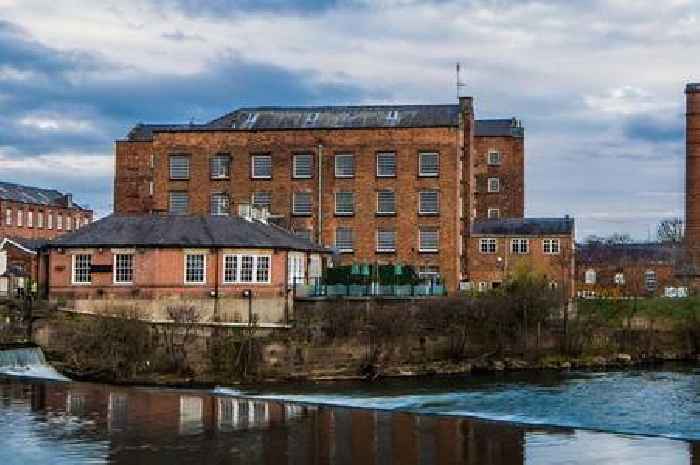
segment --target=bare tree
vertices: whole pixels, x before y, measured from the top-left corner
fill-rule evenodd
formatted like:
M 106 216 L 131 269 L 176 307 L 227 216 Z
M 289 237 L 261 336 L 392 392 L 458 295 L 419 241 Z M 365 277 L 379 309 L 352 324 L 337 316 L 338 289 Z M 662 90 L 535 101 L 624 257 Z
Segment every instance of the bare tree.
M 657 238 L 660 242 L 674 245 L 678 245 L 682 243 L 684 238 L 684 223 L 682 219 L 678 217 L 662 219 L 657 226 Z

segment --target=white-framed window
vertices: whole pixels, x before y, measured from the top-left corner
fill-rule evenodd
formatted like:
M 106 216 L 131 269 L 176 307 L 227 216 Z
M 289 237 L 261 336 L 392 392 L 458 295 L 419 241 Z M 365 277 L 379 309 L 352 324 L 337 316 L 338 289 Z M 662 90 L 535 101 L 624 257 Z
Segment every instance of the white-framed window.
M 91 284 L 91 255 L 87 254 L 77 254 L 72 256 L 72 284 Z
M 394 152 L 381 152 L 376 154 L 376 173 L 377 177 L 396 177 L 396 156 Z
M 28 212 L 27 210 L 27 227 L 32 228 L 33 228 L 34 225 L 33 220 L 33 211 L 29 210 Z
M 267 255 L 229 254 L 223 256 L 224 262 L 223 279 L 225 284 L 240 283 L 260 283 L 265 284 L 271 282 L 271 257 Z
M 312 112 L 314 113 L 307 114 L 305 120 L 305 125 L 309 126 L 310 125 L 315 125 L 319 120 L 320 115 L 319 112 Z
M 90 222 L 89 218 L 85 217 L 83 220 L 83 226 L 87 226 Z
M 21 210 L 17 210 L 17 219 L 16 224 L 18 227 L 22 227 L 23 225 L 23 211 Z
M 309 154 L 295 154 L 293 157 L 293 178 L 298 179 L 311 179 L 313 175 L 313 155 Z
M 485 292 L 487 289 L 488 291 L 488 283 L 483 281 L 478 283 L 478 288 L 479 292 Z
M 227 179 L 230 177 L 231 157 L 229 154 L 218 154 L 210 158 L 210 175 L 211 179 Z
M 495 166 L 501 165 L 502 161 L 502 155 L 500 151 L 494 150 L 490 150 L 488 153 L 487 157 L 487 161 L 488 165 Z
M 386 120 L 390 122 L 394 122 L 398 121 L 399 117 L 399 113 L 398 110 L 392 110 L 387 114 L 386 119 Z
M 114 254 L 114 273 L 113 278 L 115 284 L 132 284 L 134 271 L 133 265 L 134 255 L 132 254 L 122 254 Z
M 439 249 L 439 232 L 438 228 L 434 227 L 419 227 L 419 252 L 437 252 Z
M 218 216 L 228 216 L 230 212 L 230 208 L 229 195 L 226 193 L 212 193 L 210 200 L 210 209 L 211 215 Z
M 381 190 L 377 192 L 377 208 L 376 213 L 382 215 L 392 215 L 396 213 L 396 203 L 395 192 L 391 190 Z
M 268 191 L 259 191 L 257 192 L 253 192 L 251 200 L 252 205 L 257 208 L 265 208 L 270 212 L 272 200 L 272 193 Z
M 68 215 L 66 215 L 65 220 L 65 226 L 67 231 L 71 231 L 72 229 L 72 217 Z
M 383 229 L 379 228 L 376 233 L 376 252 L 395 252 L 396 248 L 396 231 L 392 229 Z
M 47 229 L 53 229 L 53 213 L 54 212 L 51 211 L 47 212 Z
M 305 283 L 305 265 L 306 259 L 305 254 L 296 252 L 288 252 L 288 284 L 292 285 L 297 284 Z
M 500 179 L 496 177 L 490 177 L 492 178 L 488 178 L 487 191 L 490 193 L 496 193 L 500 192 Z
M 496 219 L 500 218 L 500 209 L 498 208 L 489 208 L 487 213 L 488 219 Z
M 593 269 L 589 269 L 585 271 L 585 277 L 584 275 L 585 284 L 587 284 L 591 285 L 596 284 L 597 276 L 596 271 Z
M 354 215 L 354 192 L 335 192 L 335 215 Z
M 614 276 L 614 283 L 621 286 L 625 284 L 625 280 L 624 273 L 620 272 L 617 272 Z
M 439 176 L 439 154 L 435 152 L 419 152 L 419 176 L 426 177 L 435 177 Z
M 355 160 L 353 154 L 337 154 L 334 159 L 335 165 L 335 178 L 349 178 L 354 177 L 355 173 Z
M 186 215 L 189 210 L 189 193 L 182 191 L 170 191 L 169 194 L 169 213 L 173 215 Z
M 61 213 L 57 214 L 57 228 L 58 230 L 62 230 L 63 228 L 63 217 Z
M 293 207 L 292 211 L 294 215 L 301 215 L 308 216 L 312 214 L 313 208 L 313 194 L 310 192 L 293 192 Z
M 657 280 L 657 275 L 655 271 L 651 270 L 647 270 L 644 274 L 645 289 L 650 292 L 654 292 L 657 288 L 658 283 Z
M 439 214 L 439 191 L 435 190 L 428 191 L 423 191 L 419 192 L 419 214 L 427 214 L 431 215 L 435 214 Z
M 11 226 L 12 224 L 12 210 L 11 208 L 7 208 L 5 214 L 5 222 L 6 226 Z
M 497 240 L 494 238 L 481 238 L 479 244 L 480 242 L 480 252 L 483 254 L 495 254 L 497 250 Z
M 75 217 L 74 220 L 74 226 L 77 231 L 81 226 L 82 225 L 81 222 L 80 217 Z
M 271 155 L 252 155 L 251 158 L 251 177 L 254 179 L 272 179 L 272 159 Z
M 44 214 L 42 211 L 38 211 L 37 214 L 37 228 L 43 228 L 44 226 Z
M 543 253 L 552 255 L 553 254 L 560 254 L 560 239 L 543 239 Z
M 344 227 L 338 227 L 335 232 L 335 247 L 341 252 L 353 252 L 354 248 L 354 236 L 352 228 Z
M 511 250 L 513 254 L 529 254 L 529 240 L 522 238 L 511 239 Z
M 170 179 L 181 180 L 185 180 L 190 178 L 190 157 L 187 155 L 171 155 L 169 158 L 169 169 Z
M 184 282 L 187 284 L 202 284 L 206 282 L 206 257 L 204 254 L 192 253 L 185 254 L 185 271 Z

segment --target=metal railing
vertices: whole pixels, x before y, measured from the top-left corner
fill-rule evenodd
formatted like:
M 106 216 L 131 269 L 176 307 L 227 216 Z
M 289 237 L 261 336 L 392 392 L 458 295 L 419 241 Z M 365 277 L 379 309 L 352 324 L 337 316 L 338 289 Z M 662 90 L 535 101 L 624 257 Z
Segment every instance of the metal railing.
M 307 284 L 303 282 L 296 282 L 293 286 L 294 299 L 317 298 L 354 298 L 385 297 L 402 298 L 425 297 L 443 296 L 448 294 L 444 285 L 432 281 L 413 285 L 409 284 L 403 285 L 382 285 L 378 283 L 356 284 L 325 284 L 320 280 L 316 279 Z

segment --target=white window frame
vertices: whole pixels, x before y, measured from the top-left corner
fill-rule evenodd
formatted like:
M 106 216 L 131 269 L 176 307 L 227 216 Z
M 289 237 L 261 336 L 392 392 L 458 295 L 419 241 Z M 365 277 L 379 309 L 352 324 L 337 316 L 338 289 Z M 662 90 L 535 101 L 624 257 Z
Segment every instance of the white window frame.
M 268 254 L 235 253 L 237 254 L 224 254 L 222 260 L 222 275 L 221 279 L 223 284 L 270 284 L 272 275 L 272 256 Z M 243 257 L 252 257 L 251 281 L 241 281 L 241 275 Z M 259 263 L 261 258 L 266 258 L 268 263 L 267 272 L 267 280 L 258 280 Z M 226 275 L 228 258 L 235 258 L 235 270 L 233 270 L 233 279 L 227 279 Z
M 418 208 L 419 214 L 424 215 L 440 215 L 440 190 L 424 190 L 419 192 L 418 200 L 419 202 Z M 427 211 L 423 210 L 423 194 L 436 194 L 436 210 L 432 211 Z
M 272 191 L 256 191 L 251 194 L 251 205 L 258 208 L 267 208 L 270 212 L 272 205 Z M 265 204 L 257 202 L 256 196 L 266 194 L 269 198 L 269 202 Z
M 649 292 L 655 292 L 658 288 L 658 278 L 657 273 L 653 270 L 646 270 L 644 273 L 644 285 L 645 289 Z M 650 287 L 650 282 L 653 282 L 653 287 Z
M 5 221 L 5 225 L 8 226 L 12 226 L 13 214 L 13 212 L 11 208 L 6 208 Z
M 307 153 L 299 153 L 293 155 L 292 165 L 293 163 L 292 172 L 292 177 L 295 179 L 313 179 L 314 163 L 314 158 L 313 154 Z M 301 157 L 308 157 L 309 161 L 309 175 L 299 174 L 297 170 L 297 160 Z
M 487 218 L 490 219 L 499 219 L 500 217 L 500 209 L 498 208 L 488 208 L 487 214 Z
M 354 252 L 354 246 L 355 240 L 354 233 L 354 229 L 349 227 L 339 227 L 335 229 L 334 241 L 334 245 L 340 252 L 345 253 L 350 253 Z M 338 232 L 341 230 L 345 230 L 350 232 L 351 246 L 350 248 L 344 248 L 338 247 L 337 241 L 338 239 Z
M 174 180 L 189 180 L 191 176 L 191 160 L 189 155 L 183 154 L 171 154 L 168 159 L 169 165 L 168 164 L 169 174 L 169 179 Z M 178 159 L 186 161 L 186 169 L 187 173 L 183 176 L 173 176 L 173 159 Z
M 23 219 L 24 213 L 23 215 L 23 210 L 19 209 L 17 211 L 17 219 L 16 226 L 18 227 L 22 227 L 23 225 Z
M 487 183 L 487 192 L 490 193 L 499 193 L 500 191 L 500 178 L 496 177 L 489 177 Z
M 92 278 L 90 269 L 92 265 L 92 254 L 74 254 L 71 259 L 72 263 L 71 264 L 71 281 L 72 285 L 92 285 Z M 88 269 L 87 273 L 88 281 L 76 281 L 76 267 L 77 257 L 89 257 Z
M 34 227 L 33 216 L 33 212 L 32 210 L 28 210 L 27 213 L 26 223 L 28 228 L 32 228 Z
M 304 192 L 293 192 L 292 199 L 292 214 L 296 216 L 313 216 L 314 205 L 313 192 L 302 191 Z M 297 196 L 301 194 L 305 196 L 308 196 L 310 200 L 309 205 L 309 211 L 297 211 Z
M 209 163 L 210 175 L 210 179 L 215 180 L 222 180 L 229 179 L 231 172 L 232 158 L 230 154 L 222 153 L 218 153 L 211 157 Z M 225 166 L 225 173 L 215 173 L 214 168 L 220 169 L 221 166 Z M 218 164 L 218 160 L 226 160 L 225 165 Z
M 113 260 L 113 284 L 118 285 L 129 285 L 133 284 L 134 280 L 134 270 L 135 272 L 134 263 L 134 258 L 135 258 L 133 253 L 114 253 Z M 119 262 L 118 257 L 122 256 L 128 256 L 132 258 L 130 264 L 131 270 L 130 272 L 131 276 L 131 280 L 127 281 L 123 281 L 119 280 Z
M 190 208 L 190 199 L 189 192 L 185 191 L 168 191 L 168 215 L 188 215 Z M 182 194 L 186 199 L 186 205 L 184 211 L 180 212 L 175 212 L 173 209 L 173 194 Z
M 440 169 L 440 159 L 439 152 L 431 152 L 425 151 L 427 152 L 419 152 L 418 160 L 419 166 L 418 168 L 420 177 L 439 177 Z M 423 171 L 423 156 L 435 156 L 436 160 L 436 172 L 427 172 Z
M 72 226 L 72 218 L 70 215 L 66 215 L 65 218 L 65 227 L 66 231 L 70 231 L 73 229 Z
M 560 239 L 543 239 L 543 253 L 546 255 L 559 255 L 561 251 L 561 243 Z M 556 244 L 556 247 L 553 246 Z
M 498 250 L 498 242 L 496 238 L 481 238 L 479 241 L 479 250 L 481 254 L 496 254 Z M 491 245 L 493 245 L 493 250 L 491 250 Z
M 419 243 L 419 252 L 425 252 L 430 253 L 439 252 L 440 234 L 439 228 L 435 227 L 420 227 L 419 230 L 419 235 L 418 239 Z M 423 247 L 423 236 L 424 232 L 428 232 L 432 233 L 434 232 L 437 236 L 437 246 L 433 248 L 434 247 Z
M 591 268 L 590 268 L 585 271 L 584 276 L 584 280 L 585 284 L 592 285 L 596 284 L 597 280 L 597 274 L 595 270 Z
M 621 286 L 625 285 L 625 277 L 623 272 L 616 272 L 614 276 L 614 283 L 617 285 Z
M 40 211 L 37 211 L 37 228 L 42 229 L 43 229 L 44 225 L 44 212 Z
M 288 252 L 287 258 L 288 278 L 288 285 L 292 286 L 296 284 L 302 284 L 306 283 L 306 255 L 299 252 Z
M 272 160 L 272 156 L 268 154 L 260 154 L 256 155 L 251 155 L 250 159 L 251 179 L 272 179 L 273 167 Z M 265 159 L 269 160 L 269 174 L 265 175 L 261 174 L 256 174 L 255 163 L 257 159 Z
M 53 228 L 53 213 L 54 212 L 50 211 L 48 212 L 47 213 L 47 229 L 52 230 Z
M 183 280 L 184 284 L 189 285 L 205 285 L 207 278 L 207 253 L 185 253 L 183 263 Z M 190 256 L 203 256 L 203 264 L 202 281 L 191 281 L 187 279 L 187 261 Z
M 523 238 L 515 238 L 511 240 L 511 253 L 518 255 L 524 255 L 529 254 L 530 249 L 529 244 L 529 239 Z
M 376 176 L 384 178 L 384 177 L 391 178 L 396 177 L 397 168 L 396 157 L 396 152 L 378 152 L 376 155 Z M 380 158 L 390 156 L 393 158 L 393 172 L 390 174 L 382 174 L 380 171 Z
M 490 166 L 500 166 L 502 163 L 502 153 L 499 151 L 494 149 L 490 149 L 487 155 L 487 164 Z M 495 155 L 496 160 L 492 159 Z
M 340 192 L 336 192 L 334 196 L 334 200 L 335 204 L 334 212 L 336 216 L 353 216 L 355 213 L 355 197 L 354 192 L 350 191 L 344 191 Z M 339 194 L 341 197 L 349 195 L 351 201 L 350 204 L 350 210 L 348 211 L 343 210 L 339 210 Z
M 345 153 L 343 154 L 336 154 L 334 157 L 334 170 L 335 178 L 355 178 L 356 167 L 355 160 L 355 155 L 350 153 Z M 352 167 L 352 174 L 345 174 L 339 173 L 340 165 L 338 161 L 342 159 L 350 159 Z
M 230 197 L 228 193 L 222 192 L 215 192 L 210 194 L 210 214 L 213 216 L 229 216 L 231 211 L 230 204 Z M 223 208 L 222 210 L 221 205 L 217 204 L 215 206 L 215 199 L 223 200 Z
M 60 213 L 58 213 L 57 216 L 57 230 L 63 230 L 63 215 Z
M 397 243 L 396 230 L 394 229 L 390 229 L 378 228 L 376 231 L 375 238 L 376 248 L 376 252 L 384 253 L 388 253 L 388 252 L 392 253 L 396 251 L 396 241 Z M 380 234 L 391 234 L 393 237 L 393 247 L 381 247 Z
M 382 190 L 378 190 L 376 196 L 376 214 L 381 215 L 396 215 L 396 191 L 389 189 L 384 189 Z M 380 196 L 383 194 L 391 194 L 393 201 L 393 208 L 389 211 L 384 211 L 380 209 Z

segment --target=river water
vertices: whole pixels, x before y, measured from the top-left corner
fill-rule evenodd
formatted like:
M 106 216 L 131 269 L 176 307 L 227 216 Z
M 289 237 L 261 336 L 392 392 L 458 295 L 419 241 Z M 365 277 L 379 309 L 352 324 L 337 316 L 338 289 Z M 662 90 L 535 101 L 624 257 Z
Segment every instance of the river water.
M 464 465 L 683 464 L 700 465 L 700 370 L 687 368 L 661 371 L 635 371 L 615 373 L 523 374 L 426 380 L 393 380 L 370 385 L 355 383 L 274 387 L 263 389 L 174 390 L 32 380 L 0 376 L 0 465 L 62 464 L 301 464 L 406 465 L 459 464 Z

